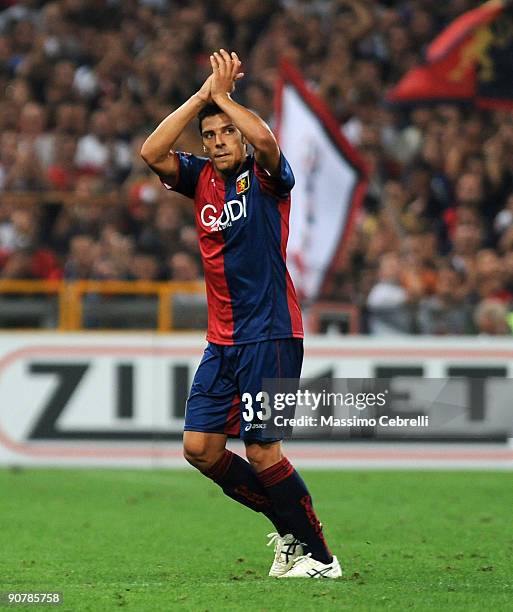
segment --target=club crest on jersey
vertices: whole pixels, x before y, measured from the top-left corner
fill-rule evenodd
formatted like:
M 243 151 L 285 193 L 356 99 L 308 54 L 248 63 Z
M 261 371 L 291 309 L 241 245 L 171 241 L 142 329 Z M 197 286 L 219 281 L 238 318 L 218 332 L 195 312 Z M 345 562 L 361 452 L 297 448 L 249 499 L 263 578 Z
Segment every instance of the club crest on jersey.
M 201 210 L 200 217 L 202 225 L 211 232 L 221 231 L 227 227 L 231 227 L 234 222 L 247 217 L 246 202 L 246 198 L 243 194 L 242 201 L 236 200 L 231 200 L 225 203 L 219 216 L 216 207 L 212 204 L 206 203 Z
M 249 170 L 243 173 L 237 177 L 236 182 L 236 194 L 239 195 L 245 192 L 249 189 L 250 184 L 249 179 Z

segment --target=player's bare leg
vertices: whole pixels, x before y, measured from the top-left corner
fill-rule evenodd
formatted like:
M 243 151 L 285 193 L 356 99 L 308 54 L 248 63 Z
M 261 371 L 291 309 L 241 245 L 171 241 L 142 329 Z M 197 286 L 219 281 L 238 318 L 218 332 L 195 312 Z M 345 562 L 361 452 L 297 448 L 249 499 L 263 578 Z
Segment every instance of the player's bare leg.
M 227 436 L 223 434 L 205 433 L 201 431 L 184 431 L 183 438 L 183 453 L 188 462 L 203 473 L 207 472 L 222 456 L 226 447 Z
M 183 442 L 184 456 L 187 461 L 203 473 L 207 472 L 222 456 L 226 448 L 227 435 L 224 434 L 184 431 Z
M 287 571 L 283 572 L 279 577 L 290 577 L 335 578 L 341 576 L 341 569 L 336 557 L 332 555 L 323 536 L 322 527 L 314 511 L 311 497 L 303 480 L 282 452 L 281 442 L 262 443 L 247 441 L 246 446 L 246 455 L 271 501 L 275 512 L 289 528 L 290 532 L 308 551 L 307 555 L 297 553 L 293 562 Z
M 260 442 L 246 442 L 246 455 L 251 465 L 256 472 L 260 473 L 276 464 L 283 459 L 282 446 L 281 441 L 264 443 Z

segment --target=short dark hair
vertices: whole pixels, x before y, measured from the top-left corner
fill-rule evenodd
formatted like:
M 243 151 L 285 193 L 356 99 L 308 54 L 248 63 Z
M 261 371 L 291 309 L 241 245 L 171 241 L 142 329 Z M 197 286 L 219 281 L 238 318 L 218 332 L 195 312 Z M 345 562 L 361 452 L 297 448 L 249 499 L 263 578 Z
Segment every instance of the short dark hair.
M 217 104 L 213 103 L 208 103 L 198 114 L 199 130 L 202 134 L 202 123 L 204 119 L 208 117 L 213 116 L 225 113 Z

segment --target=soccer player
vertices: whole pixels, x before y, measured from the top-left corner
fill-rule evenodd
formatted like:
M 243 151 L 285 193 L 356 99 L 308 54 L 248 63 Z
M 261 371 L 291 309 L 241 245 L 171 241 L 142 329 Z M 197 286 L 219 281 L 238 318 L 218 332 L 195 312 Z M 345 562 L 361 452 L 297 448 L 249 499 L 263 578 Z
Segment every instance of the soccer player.
M 294 185 L 293 174 L 271 131 L 264 121 L 231 98 L 236 81 L 243 76 L 238 55 L 221 50 L 210 57 L 212 72 L 197 93 L 162 121 L 144 143 L 140 154 L 167 188 L 194 199 L 195 216 L 207 290 L 208 312 L 207 346 L 195 376 L 187 403 L 184 432 L 184 456 L 190 463 L 220 486 L 226 495 L 255 511 L 263 513 L 274 525 L 277 531 L 268 536 L 275 547 L 275 558 L 268 575 L 279 577 L 336 578 L 342 575 L 340 565 L 327 546 L 306 485 L 282 452 L 281 439 L 264 439 L 262 429 L 246 423 L 241 428 L 242 397 L 245 393 L 255 400 L 265 378 L 299 378 L 303 355 L 303 333 L 300 309 L 285 261 L 290 205 L 290 192 Z M 205 158 L 171 149 L 187 124 L 198 116 Z M 245 444 L 247 461 L 226 449 L 227 436 L 240 436 Z M 247 144 L 252 145 L 254 154 L 248 155 Z

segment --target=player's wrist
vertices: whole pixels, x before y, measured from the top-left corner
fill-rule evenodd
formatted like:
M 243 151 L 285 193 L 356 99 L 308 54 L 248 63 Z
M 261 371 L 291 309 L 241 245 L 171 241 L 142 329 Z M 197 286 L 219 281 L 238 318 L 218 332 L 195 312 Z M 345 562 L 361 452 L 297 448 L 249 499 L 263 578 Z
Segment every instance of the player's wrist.
M 197 103 L 198 103 L 202 106 L 204 106 L 208 104 L 210 100 L 210 96 L 204 95 L 198 91 L 192 96 L 193 100 Z
M 213 94 L 212 95 L 212 100 L 217 104 L 224 102 L 222 101 L 227 101 L 231 100 L 231 95 L 227 92 L 221 92 Z

